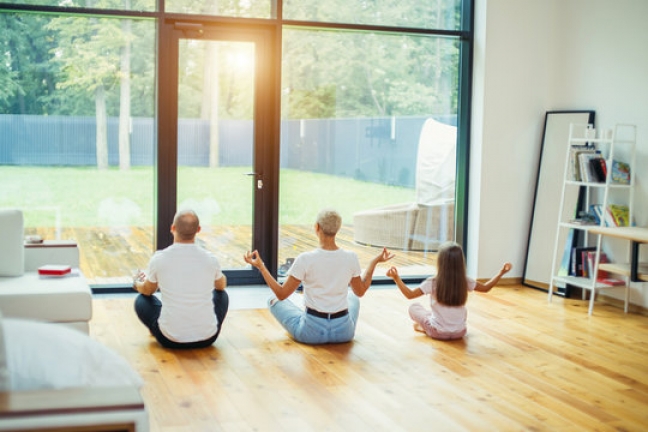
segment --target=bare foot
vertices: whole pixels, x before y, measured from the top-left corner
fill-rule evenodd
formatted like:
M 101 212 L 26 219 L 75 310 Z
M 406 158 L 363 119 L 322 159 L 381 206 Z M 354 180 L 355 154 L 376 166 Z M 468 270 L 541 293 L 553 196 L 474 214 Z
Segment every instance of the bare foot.
M 425 333 L 425 331 L 422 326 L 418 323 L 414 323 L 413 326 L 414 330 L 420 332 Z

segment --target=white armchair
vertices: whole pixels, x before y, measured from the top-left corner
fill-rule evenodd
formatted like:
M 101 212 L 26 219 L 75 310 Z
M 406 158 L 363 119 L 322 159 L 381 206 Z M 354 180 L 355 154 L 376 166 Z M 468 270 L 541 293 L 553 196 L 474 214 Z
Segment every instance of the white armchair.
M 454 239 L 454 204 L 456 160 L 456 127 L 447 125 L 430 118 L 423 125 L 419 140 L 416 175 L 416 202 L 399 204 L 361 211 L 354 214 L 354 241 L 363 244 L 408 250 L 435 251 L 443 242 Z

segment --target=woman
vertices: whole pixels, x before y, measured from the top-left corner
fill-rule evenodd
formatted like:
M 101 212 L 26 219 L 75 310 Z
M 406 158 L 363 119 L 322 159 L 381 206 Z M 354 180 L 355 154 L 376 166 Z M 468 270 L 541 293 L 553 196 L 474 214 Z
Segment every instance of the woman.
M 335 210 L 325 209 L 319 213 L 314 228 L 319 241 L 319 248 L 298 255 L 287 274 L 287 278 L 283 285 L 278 283 L 265 266 L 257 251 L 247 252 L 244 257 L 246 262 L 259 269 L 265 281 L 275 294 L 269 301 L 269 307 L 272 314 L 296 341 L 309 344 L 342 343 L 353 339 L 359 312 L 359 297 L 363 296 L 370 286 L 374 269 L 379 262 L 384 262 L 394 257 L 384 249 L 371 261 L 362 278 L 359 260 L 354 252 L 341 249 L 336 245 L 336 235 L 341 226 L 341 217 Z M 303 284 L 305 310 L 287 299 L 298 287 Z

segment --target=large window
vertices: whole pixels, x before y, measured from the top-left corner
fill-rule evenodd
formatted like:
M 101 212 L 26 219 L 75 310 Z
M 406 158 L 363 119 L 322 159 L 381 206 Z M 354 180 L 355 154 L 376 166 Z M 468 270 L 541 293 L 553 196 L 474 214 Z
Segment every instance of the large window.
M 404 1 L 221 0 L 215 1 L 157 0 L 44 0 L 22 1 L 0 0 L 0 207 L 22 208 L 26 218 L 26 234 L 38 234 L 48 240 L 75 239 L 81 250 L 81 269 L 95 287 L 127 287 L 134 269 L 145 267 L 154 250 L 169 241 L 169 218 L 176 206 L 194 206 L 203 220 L 202 244 L 220 255 L 226 270 L 254 273 L 240 258 L 247 249 L 262 247 L 265 261 L 281 276 L 297 253 L 317 245 L 312 223 L 322 207 L 335 207 L 344 216 L 340 245 L 357 251 L 364 265 L 384 246 L 396 252 L 400 272 L 413 278 L 431 273 L 438 244 L 461 236 L 466 197 L 464 177 L 466 137 L 465 133 L 470 61 L 472 0 Z
M 403 274 L 430 274 L 434 252 L 442 241 L 454 239 L 454 201 L 458 72 L 458 44 L 456 40 L 438 37 L 385 34 L 370 32 L 338 32 L 291 29 L 283 32 L 284 54 L 283 59 L 280 230 L 280 262 L 288 264 L 301 249 L 294 247 L 310 237 L 314 247 L 313 223 L 318 210 L 324 207 L 334 207 L 342 213 L 344 227 L 339 236 L 340 245 L 359 251 L 365 264 L 383 247 L 399 250 L 397 262 Z
M 152 20 L 117 19 L 71 16 L 8 13 L 0 15 L 2 58 L 0 69 L 0 180 L 0 207 L 14 207 L 23 209 L 27 234 L 36 234 L 48 240 L 75 239 L 80 246 L 82 268 L 92 284 L 111 284 L 125 282 L 134 268 L 145 266 L 153 246 L 153 199 L 155 24 Z
M 445 30 L 460 30 L 462 0 L 409 1 L 391 0 L 355 1 L 289 0 L 285 0 L 283 8 L 284 18 L 291 20 L 336 23 L 359 24 Z

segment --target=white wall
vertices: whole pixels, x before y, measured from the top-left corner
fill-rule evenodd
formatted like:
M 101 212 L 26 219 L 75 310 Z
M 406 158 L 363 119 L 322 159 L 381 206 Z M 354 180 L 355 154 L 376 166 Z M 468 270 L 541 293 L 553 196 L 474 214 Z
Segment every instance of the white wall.
M 595 109 L 597 127 L 612 128 L 617 123 L 632 123 L 638 126 L 635 214 L 637 226 L 648 226 L 648 170 L 643 169 L 648 161 L 648 28 L 644 25 L 648 12 L 648 0 L 476 0 L 476 29 L 471 170 L 469 209 L 470 219 L 467 257 L 470 274 L 486 278 L 496 271 L 504 260 L 512 260 L 514 267 L 511 277 L 521 277 L 524 263 L 533 193 L 544 114 L 547 110 L 574 109 Z M 630 301 L 648 308 L 648 284 L 636 284 L 632 290 Z M 643 257 L 648 260 L 648 250 L 644 250 Z
M 513 269 L 509 276 L 521 277 L 525 258 L 531 210 L 544 116 L 549 104 L 551 60 L 547 38 L 547 23 L 552 15 L 551 3 L 544 0 L 476 0 L 476 28 L 474 66 L 473 122 L 471 130 L 471 150 L 469 192 L 469 214 L 467 262 L 469 274 L 481 278 L 493 276 L 505 261 L 512 261 Z

